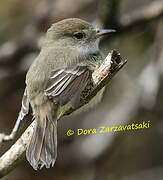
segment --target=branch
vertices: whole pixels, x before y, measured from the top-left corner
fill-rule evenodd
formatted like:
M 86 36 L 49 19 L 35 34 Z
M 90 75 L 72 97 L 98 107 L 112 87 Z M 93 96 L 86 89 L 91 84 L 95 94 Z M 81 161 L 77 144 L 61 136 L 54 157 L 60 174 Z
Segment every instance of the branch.
M 43 1 L 43 3 L 40 3 L 39 11 L 37 16 L 35 17 L 33 17 L 33 19 L 32 23 L 27 25 L 22 33 L 19 38 L 19 41 L 9 41 L 1 46 L 0 47 L 0 66 L 8 67 L 18 63 L 18 62 L 22 60 L 22 56 L 23 57 L 31 52 L 35 52 L 39 50 L 40 49 L 39 44 L 39 42 L 42 31 L 45 31 L 49 26 L 49 22 L 51 18 L 51 12 L 53 12 L 53 0 L 46 0 L 48 1 Z
M 163 15 L 163 1 L 161 0 L 157 0 L 159 1 L 154 1 L 148 5 L 128 15 L 121 16 L 119 22 L 120 29 L 124 29 L 122 30 L 129 28 L 136 26 L 134 25 L 142 24 L 146 22 L 148 22 L 157 18 Z
M 108 84 L 114 75 L 125 65 L 127 61 L 122 59 L 119 53 L 115 51 L 111 51 L 106 58 L 99 68 L 93 72 L 92 77 L 95 84 L 96 85 L 94 89 L 90 92 L 88 96 L 86 97 L 81 98 L 80 105 L 75 109 L 71 109 L 66 112 L 63 116 L 70 114 L 89 102 L 104 86 Z M 31 124 L 23 134 L 11 148 L 0 158 L 0 178 L 1 178 L 10 172 L 11 170 L 15 168 L 18 163 L 23 159 L 26 149 L 34 129 L 35 122 L 34 120 Z
M 162 36 L 163 28 L 162 17 L 159 22 L 155 38 L 155 42 L 153 46 L 153 53 L 150 60 L 146 66 L 140 74 L 138 80 L 141 91 L 141 98 L 140 96 L 142 106 L 148 109 L 154 108 L 154 107 L 156 104 L 161 83 L 163 71 L 162 69 L 163 65 L 163 60 L 162 62 L 163 56 L 163 40 Z
M 1 68 L 3 66 L 11 66 L 17 63 L 19 63 L 17 62 L 23 58 L 21 57 L 23 57 L 30 52 L 38 51 L 38 43 L 36 39 L 32 39 L 28 40 L 27 39 L 23 39 L 22 42 L 8 42 L 4 44 L 0 47 L 0 64 Z

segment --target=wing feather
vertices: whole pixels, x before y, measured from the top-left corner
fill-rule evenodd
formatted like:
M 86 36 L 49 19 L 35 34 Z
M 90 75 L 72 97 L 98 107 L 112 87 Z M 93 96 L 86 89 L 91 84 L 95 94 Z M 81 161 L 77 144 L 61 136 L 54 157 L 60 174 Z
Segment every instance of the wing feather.
M 52 72 L 48 80 L 45 91 L 45 95 L 49 97 L 51 99 L 57 104 L 61 105 L 62 106 L 68 103 L 69 102 L 71 102 L 72 107 L 76 107 L 79 104 L 80 100 L 81 93 L 85 85 L 90 74 L 90 72 L 87 68 L 86 66 L 78 66 L 78 67 L 71 69 L 63 69 L 57 70 Z

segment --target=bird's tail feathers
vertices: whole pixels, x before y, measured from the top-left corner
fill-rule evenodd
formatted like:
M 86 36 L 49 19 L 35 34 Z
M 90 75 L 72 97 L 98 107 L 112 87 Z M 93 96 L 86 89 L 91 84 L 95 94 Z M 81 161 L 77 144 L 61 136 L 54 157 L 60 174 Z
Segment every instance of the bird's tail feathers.
M 38 114 L 35 118 L 36 123 L 35 126 L 34 131 L 27 149 L 26 155 L 27 159 L 34 169 L 36 170 L 45 166 L 47 167 L 45 168 L 49 168 L 54 165 L 57 155 L 57 120 L 52 118 L 54 118 L 54 116 L 52 114 L 52 108 L 50 104 L 45 104 L 38 108 Z

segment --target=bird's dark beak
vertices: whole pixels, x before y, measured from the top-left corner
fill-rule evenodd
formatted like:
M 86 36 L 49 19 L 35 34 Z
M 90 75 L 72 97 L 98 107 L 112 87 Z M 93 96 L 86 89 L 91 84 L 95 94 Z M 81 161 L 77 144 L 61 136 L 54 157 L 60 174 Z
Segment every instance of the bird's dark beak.
M 96 35 L 97 38 L 99 38 L 109 34 L 109 33 L 116 32 L 116 30 L 112 29 L 104 29 L 100 30 L 97 30 Z

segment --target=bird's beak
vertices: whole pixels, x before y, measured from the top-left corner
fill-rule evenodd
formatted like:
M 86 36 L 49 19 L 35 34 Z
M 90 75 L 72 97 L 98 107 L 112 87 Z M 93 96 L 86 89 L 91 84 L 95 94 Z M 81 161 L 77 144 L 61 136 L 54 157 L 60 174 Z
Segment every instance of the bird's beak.
M 97 30 L 96 35 L 97 38 L 99 38 L 109 34 L 109 33 L 116 32 L 116 30 L 112 29 L 104 29 L 100 30 Z

